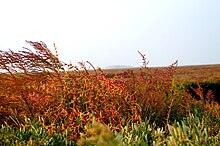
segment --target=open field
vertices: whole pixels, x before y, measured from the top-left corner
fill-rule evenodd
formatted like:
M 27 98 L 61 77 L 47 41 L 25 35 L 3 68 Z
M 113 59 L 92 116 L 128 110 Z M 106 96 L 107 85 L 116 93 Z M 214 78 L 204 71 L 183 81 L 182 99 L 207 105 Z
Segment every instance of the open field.
M 208 65 L 202 65 L 184 66 L 179 66 L 176 68 L 176 72 L 174 75 L 174 79 L 178 81 L 213 81 L 220 80 L 220 64 L 212 64 Z M 127 69 L 104 69 L 104 73 L 105 72 L 110 75 L 108 76 L 113 76 L 113 74 L 115 74 L 123 72 L 129 69 L 130 70 L 134 70 L 135 73 L 139 73 L 140 71 L 140 69 L 138 68 L 129 68 Z M 151 67 L 150 69 L 154 70 L 156 69 L 163 70 L 166 68 L 164 67 Z

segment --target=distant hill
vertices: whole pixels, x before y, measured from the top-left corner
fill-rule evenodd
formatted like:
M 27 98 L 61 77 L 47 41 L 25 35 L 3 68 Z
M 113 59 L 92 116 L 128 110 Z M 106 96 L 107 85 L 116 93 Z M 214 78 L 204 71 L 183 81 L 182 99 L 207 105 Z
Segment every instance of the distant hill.
M 105 67 L 107 69 L 117 69 L 130 68 L 135 68 L 133 66 L 127 65 L 114 65 Z

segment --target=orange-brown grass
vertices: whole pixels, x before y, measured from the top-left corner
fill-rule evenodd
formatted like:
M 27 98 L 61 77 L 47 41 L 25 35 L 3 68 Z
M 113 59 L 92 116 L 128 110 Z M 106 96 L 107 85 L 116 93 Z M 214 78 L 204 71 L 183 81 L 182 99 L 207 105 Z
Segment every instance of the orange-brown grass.
M 163 126 L 167 124 L 171 121 L 177 120 L 185 116 L 196 107 L 202 110 L 207 110 L 207 106 L 203 102 L 192 99 L 189 94 L 181 90 L 181 88 L 177 87 L 173 79 L 177 69 L 177 62 L 166 68 L 162 69 L 151 69 L 147 67 L 147 62 L 145 56 L 139 52 L 143 61 L 143 66 L 137 71 L 129 70 L 122 72 L 116 74 L 110 78 L 106 72 L 100 69 L 95 69 L 92 72 L 87 70 L 84 63 L 80 63 L 80 68 L 72 65 L 64 63 L 59 60 L 57 50 L 54 45 L 56 53 L 55 56 L 43 42 L 36 42 L 26 41 L 34 48 L 16 52 L 10 51 L 0 51 L 0 68 L 2 72 L 0 75 L 0 124 L 6 121 L 11 124 L 19 126 L 23 123 L 25 117 L 35 118 L 39 116 L 44 118 L 42 125 L 47 129 L 49 134 L 55 132 L 64 132 L 66 129 L 72 140 L 76 140 L 80 138 L 80 133 L 85 133 L 85 128 L 95 120 L 105 124 L 114 130 L 118 130 L 128 122 L 141 122 L 150 119 L 151 123 L 156 122 L 158 126 Z M 215 115 L 219 115 L 218 107 L 209 106 L 208 111 L 215 110 Z
M 197 81 L 213 81 L 220 80 L 220 64 L 211 64 L 209 65 L 202 65 L 184 66 L 178 66 L 174 75 L 174 79 L 181 82 L 184 81 L 188 82 Z M 140 73 L 140 68 L 129 68 L 127 69 L 104 69 L 103 71 L 108 74 L 109 77 L 111 77 L 115 74 L 121 73 L 129 69 L 134 71 L 134 73 Z M 167 68 L 165 67 L 149 67 L 149 69 L 154 70 L 164 70 Z
M 213 81 L 220 80 L 220 64 L 213 64 L 211 65 L 205 65 L 189 66 L 185 66 L 179 67 L 177 68 L 177 72 L 175 76 L 175 79 L 181 81 Z

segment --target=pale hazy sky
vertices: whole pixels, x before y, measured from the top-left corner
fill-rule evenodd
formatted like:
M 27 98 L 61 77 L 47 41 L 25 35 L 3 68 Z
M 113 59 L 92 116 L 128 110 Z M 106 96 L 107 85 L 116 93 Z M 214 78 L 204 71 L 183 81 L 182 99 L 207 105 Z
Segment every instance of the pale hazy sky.
M 60 59 L 68 63 L 70 60 L 74 64 L 80 61 L 90 61 L 96 67 L 104 67 L 112 65 L 125 65 L 140 66 L 142 61 L 138 53 L 138 50 L 147 55 L 150 62 L 149 66 L 167 66 L 179 59 L 179 65 L 212 64 L 220 64 L 220 0 L 0 0 L 0 50 L 6 50 L 9 48 L 13 50 L 18 50 L 27 45 L 24 40 L 37 41 L 43 41 L 53 50 L 52 44 L 56 43 L 60 55 Z

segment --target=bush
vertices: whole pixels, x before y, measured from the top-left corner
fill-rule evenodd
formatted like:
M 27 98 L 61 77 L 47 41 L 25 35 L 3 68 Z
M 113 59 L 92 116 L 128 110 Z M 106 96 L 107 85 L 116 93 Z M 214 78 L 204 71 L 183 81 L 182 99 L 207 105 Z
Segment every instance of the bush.
M 18 125 L 24 121 L 24 117 L 35 117 L 42 116 L 45 118 L 47 127 L 52 127 L 52 132 L 61 129 L 53 129 L 54 123 L 56 127 L 63 127 L 71 129 L 72 139 L 77 140 L 79 136 L 80 132 L 84 132 L 83 128 L 86 123 L 91 121 L 92 114 L 94 114 L 95 119 L 116 128 L 130 120 L 135 121 L 141 120 L 139 114 L 139 109 L 133 96 L 124 88 L 126 88 L 124 80 L 120 78 L 112 79 L 107 78 L 104 72 L 100 69 L 94 73 L 88 71 L 83 63 L 80 63 L 80 68 L 59 61 L 57 54 L 53 55 L 52 53 L 43 42 L 34 42 L 28 41 L 34 50 L 26 49 L 23 51 L 15 52 L 11 51 L 0 51 L 0 69 L 4 71 L 0 76 L 1 86 L 0 91 L 2 100 L 0 112 L 2 117 L 1 124 L 6 120 L 10 125 L 14 123 Z M 6 117 L 14 117 L 16 122 L 8 118 Z

